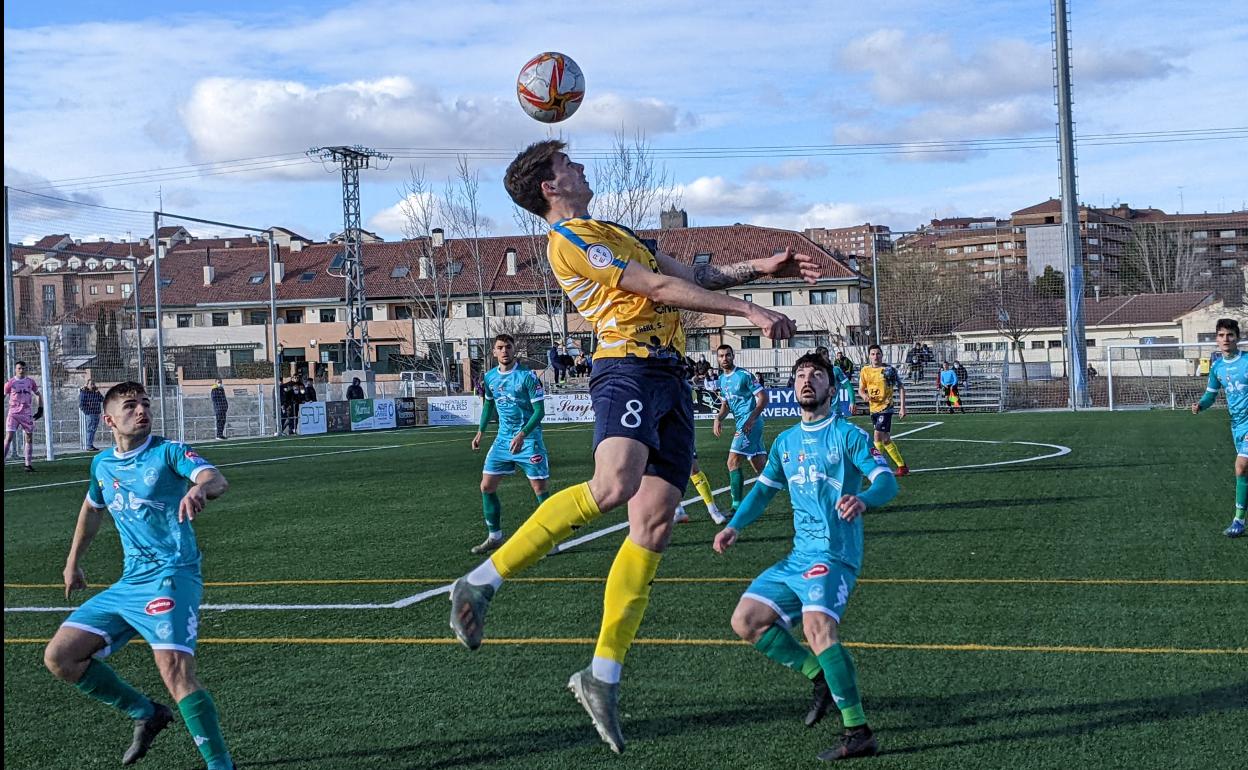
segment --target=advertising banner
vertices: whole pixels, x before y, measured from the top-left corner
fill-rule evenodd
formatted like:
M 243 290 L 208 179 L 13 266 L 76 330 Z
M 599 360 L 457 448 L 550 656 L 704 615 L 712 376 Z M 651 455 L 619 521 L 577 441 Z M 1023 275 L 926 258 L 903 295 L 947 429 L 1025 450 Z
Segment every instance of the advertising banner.
M 550 394 L 545 397 L 545 415 L 543 423 L 580 423 L 593 422 L 594 416 L 591 399 L 588 393 L 579 393 L 575 394 Z
M 397 427 L 410 427 L 416 425 L 416 407 L 415 398 L 409 397 L 395 398 L 396 412 L 396 423 Z
M 767 419 L 781 418 L 794 419 L 801 419 L 801 410 L 796 401 L 794 388 L 767 388 L 766 392 L 768 396 L 768 404 L 761 415 Z
M 300 405 L 298 433 L 302 435 L 322 434 L 328 432 L 328 427 L 326 411 L 326 404 L 319 402 L 308 402 Z
M 436 397 L 428 397 L 429 425 L 445 425 L 476 426 L 479 422 L 481 411 L 481 400 L 472 394 L 462 396 Z
M 351 430 L 350 409 L 349 402 L 345 401 L 331 401 L 325 403 L 327 427 L 329 432 L 347 432 Z
M 386 429 L 396 427 L 396 411 L 394 399 L 357 399 L 350 402 L 351 431 L 356 431 Z

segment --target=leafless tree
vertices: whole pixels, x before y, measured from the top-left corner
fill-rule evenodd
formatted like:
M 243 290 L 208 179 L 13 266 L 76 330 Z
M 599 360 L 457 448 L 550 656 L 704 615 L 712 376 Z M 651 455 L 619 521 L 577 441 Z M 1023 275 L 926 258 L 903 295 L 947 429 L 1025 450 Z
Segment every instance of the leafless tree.
M 1150 222 L 1134 224 L 1131 229 L 1131 240 L 1127 249 L 1125 271 L 1136 285 L 1131 287 L 1154 293 L 1169 293 L 1197 290 L 1203 261 L 1194 251 L 1199 239 L 1194 239 L 1192 229 L 1184 222 Z
M 813 306 L 809 314 L 814 333 L 826 333 L 828 340 L 828 344 L 834 354 L 838 350 L 852 352 L 851 358 L 855 358 L 860 365 L 867 361 L 868 350 L 873 339 L 867 330 L 862 313 L 870 309 L 859 303 L 842 303 L 838 303 Z
M 486 300 L 486 291 L 489 280 L 481 254 L 481 239 L 489 233 L 491 222 L 481 211 L 479 171 L 472 169 L 467 156 L 457 156 L 457 162 L 454 177 L 448 180 L 444 194 L 444 213 L 452 236 L 460 240 L 467 249 L 478 298 L 482 308 L 482 341 L 488 341 L 491 336 L 490 308 Z M 482 371 L 489 368 L 488 343 L 482 345 Z
M 593 207 L 595 217 L 621 224 L 635 231 L 652 227 L 657 224 L 661 210 L 678 206 L 680 197 L 666 168 L 657 164 L 653 151 L 644 135 L 638 131 L 630 140 L 622 131 L 615 135 L 611 154 L 607 159 L 595 162 L 593 169 L 594 179 L 593 188 L 595 193 Z
M 1002 280 L 997 290 L 996 325 L 998 331 L 1010 340 L 1009 348 L 1017 353 L 1024 383 L 1028 380 L 1024 351 L 1024 340 L 1046 323 L 1046 313 L 1057 300 L 1040 294 L 1026 276 L 1019 275 Z M 1010 354 L 1007 349 L 1007 370 Z
M 450 301 L 454 279 L 458 271 L 449 247 L 433 248 L 430 235 L 440 213 L 440 203 L 432 193 L 422 169 L 412 168 L 410 178 L 401 187 L 404 243 L 409 265 L 407 280 L 408 297 L 411 302 L 411 339 L 414 366 L 417 350 L 424 346 L 429 362 L 442 374 L 445 395 L 449 395 L 450 361 L 447 350 Z

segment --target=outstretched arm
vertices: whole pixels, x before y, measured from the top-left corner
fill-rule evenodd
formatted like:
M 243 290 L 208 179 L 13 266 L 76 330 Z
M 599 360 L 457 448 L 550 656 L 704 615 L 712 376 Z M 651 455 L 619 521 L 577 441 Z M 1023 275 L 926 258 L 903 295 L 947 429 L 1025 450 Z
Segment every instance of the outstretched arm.
M 790 318 L 741 299 L 709 290 L 680 277 L 653 271 L 636 261 L 630 260 L 620 276 L 619 287 L 626 291 L 646 297 L 659 304 L 700 312 L 734 316 L 747 319 L 760 329 L 764 335 L 771 339 L 788 339 L 796 332 L 796 325 Z
M 783 277 L 800 277 L 808 283 L 815 283 L 822 273 L 814 257 L 796 252 L 791 247 L 784 250 L 768 257 L 720 266 L 708 264 L 691 267 L 668 255 L 661 252 L 656 253 L 656 258 L 665 274 L 677 276 L 709 290 L 725 289 L 747 283 L 764 276 Z

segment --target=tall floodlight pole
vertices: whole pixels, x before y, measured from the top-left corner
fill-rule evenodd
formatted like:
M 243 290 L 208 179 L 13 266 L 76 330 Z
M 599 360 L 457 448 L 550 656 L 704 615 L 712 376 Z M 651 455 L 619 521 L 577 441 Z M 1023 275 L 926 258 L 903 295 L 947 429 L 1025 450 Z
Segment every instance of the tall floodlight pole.
M 140 275 L 137 265 L 138 259 L 134 254 L 132 241 L 129 248 L 129 256 L 132 272 L 133 293 L 135 309 L 136 339 L 137 381 L 146 386 L 146 382 L 143 358 L 141 305 L 139 292 L 140 288 Z M 126 240 L 131 241 L 129 232 Z
M 358 146 L 337 146 L 312 148 L 308 152 L 308 156 L 325 161 L 333 161 L 341 166 L 344 226 L 343 230 L 345 289 L 345 299 L 347 306 L 347 325 L 345 341 L 345 365 L 347 370 L 365 371 L 371 397 L 372 379 L 366 375 L 371 369 L 367 356 L 369 342 L 366 318 L 366 297 L 363 266 L 361 260 L 360 236 L 361 224 L 359 170 L 370 168 L 373 158 L 389 160 L 391 156 Z
M 6 337 L 5 350 L 5 376 L 6 380 L 12 377 L 13 373 L 14 352 L 12 342 L 7 341 L 8 336 L 16 334 L 14 280 L 12 262 L 12 254 L 9 235 L 9 188 L 4 185 L 4 196 L 3 200 L 4 214 L 3 232 L 4 238 L 4 276 L 5 298 L 4 333 Z
M 1070 364 L 1068 375 L 1070 409 L 1076 410 L 1090 406 L 1087 387 L 1086 341 L 1083 313 L 1084 279 L 1080 235 L 1079 210 L 1076 185 L 1070 65 L 1070 45 L 1068 29 L 1068 13 L 1065 0 L 1054 0 L 1054 31 L 1055 87 L 1058 112 L 1058 131 L 1061 177 L 1061 218 L 1066 286 L 1067 347 Z
M 162 313 L 160 260 L 161 260 L 159 231 L 160 227 L 160 212 L 153 212 L 153 280 L 154 292 L 156 343 L 156 360 L 157 378 L 161 407 L 160 422 L 162 434 L 167 435 L 166 415 L 168 410 L 165 396 L 166 382 L 164 363 L 164 355 Z M 142 322 L 140 318 L 139 327 L 139 334 L 141 339 L 142 331 Z
M 874 341 L 876 345 L 880 345 L 881 341 L 879 293 L 879 277 L 877 255 L 877 247 L 875 237 L 875 233 L 868 228 L 871 247 L 872 276 L 873 292 L 874 318 L 875 333 L 874 334 Z

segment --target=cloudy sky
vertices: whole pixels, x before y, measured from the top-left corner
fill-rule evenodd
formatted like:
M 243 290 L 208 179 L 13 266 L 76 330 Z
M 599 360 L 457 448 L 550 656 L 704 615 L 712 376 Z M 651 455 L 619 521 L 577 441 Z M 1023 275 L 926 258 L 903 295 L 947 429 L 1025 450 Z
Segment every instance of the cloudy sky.
M 507 158 L 530 141 L 553 134 L 572 141 L 572 153 L 607 149 L 617 132 L 645 132 L 695 225 L 743 222 L 797 228 L 874 222 L 905 230 L 936 216 L 1002 215 L 1058 194 L 1056 148 L 1048 142 L 996 141 L 993 146 L 930 144 L 1054 136 L 1050 10 L 1048 2 L 881 0 L 873 3 L 640 0 L 578 3 L 572 9 L 533 0 L 437 2 L 268 2 L 167 2 L 158 16 L 141 3 L 18 0 L 4 3 L 4 184 L 55 196 L 150 212 L 161 198 L 165 210 L 245 224 L 282 225 L 319 239 L 341 228 L 339 177 L 301 154 L 312 145 L 352 144 L 390 149 L 398 156 L 388 170 L 363 173 L 363 223 L 391 239 L 400 236 L 399 189 L 414 164 L 440 186 L 453 167 L 446 151 L 471 151 L 493 233 L 515 232 L 499 179 Z M 1187 212 L 1241 210 L 1248 200 L 1248 130 L 1217 140 L 1208 130 L 1248 126 L 1248 17 L 1212 0 L 1071 0 L 1080 197 L 1096 206 L 1121 202 Z M 588 94 L 581 111 L 552 130 L 526 117 L 516 104 L 514 80 L 521 63 L 542 50 L 560 50 L 577 60 L 587 76 Z M 101 209 L 79 216 L 54 202 L 11 193 L 12 237 L 68 231 L 89 236 L 142 228 L 145 218 Z M 1201 141 L 1094 140 L 1094 136 L 1194 130 Z M 222 228 L 195 227 L 204 236 Z

